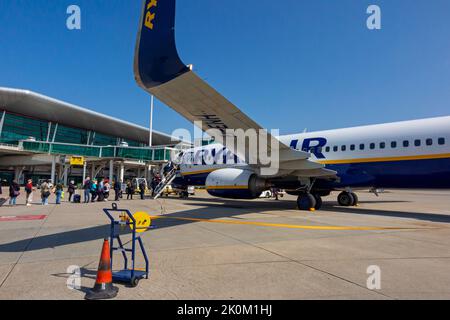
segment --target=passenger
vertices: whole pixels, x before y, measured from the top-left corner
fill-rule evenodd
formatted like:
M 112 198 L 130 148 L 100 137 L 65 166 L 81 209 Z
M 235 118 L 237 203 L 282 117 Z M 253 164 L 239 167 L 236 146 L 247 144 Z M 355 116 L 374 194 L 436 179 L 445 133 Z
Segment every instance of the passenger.
M 141 200 L 144 200 L 145 196 L 145 192 L 147 187 L 145 181 L 146 180 L 142 180 L 139 185 L 140 193 Z
M 15 206 L 17 202 L 17 198 L 20 194 L 20 187 L 16 181 L 17 180 L 13 180 L 10 185 L 9 190 L 9 197 L 10 195 L 9 205 Z
M 33 190 L 34 192 L 33 184 L 31 179 L 28 179 L 27 183 L 25 187 L 26 195 L 26 206 L 31 206 L 33 201 Z
M 152 178 L 152 180 L 150 186 L 152 190 L 152 197 L 154 197 L 156 188 L 157 187 L 155 178 Z
M 110 195 L 110 191 L 111 187 L 108 178 L 106 181 L 105 179 L 104 188 L 103 186 L 104 192 L 103 192 L 104 194 L 104 201 L 108 201 L 109 195 Z
M 97 184 L 97 201 L 99 202 L 103 202 L 104 200 L 104 182 L 101 178 Z
M 61 200 L 63 193 L 64 187 L 62 183 L 57 183 L 54 189 L 54 192 L 56 196 L 56 204 L 59 205 L 61 204 Z
M 152 188 L 152 196 L 155 196 L 155 192 L 158 186 L 161 182 L 161 177 L 159 173 L 156 173 L 152 180 L 151 186 Z
M 272 193 L 275 198 L 276 201 L 280 200 L 279 199 L 279 193 L 280 189 L 276 188 L 272 188 Z
M 169 161 L 165 167 L 164 168 L 164 176 L 167 176 L 174 168 L 172 161 Z
M 40 190 L 41 188 L 41 201 L 42 205 L 48 205 L 48 199 L 51 194 L 50 189 L 51 191 L 50 187 L 51 185 L 49 180 L 45 180 L 41 185 Z
M 84 203 L 89 203 L 90 201 L 91 185 L 91 181 L 90 177 L 87 177 L 85 181 L 83 182 L 84 198 Z
M 129 181 L 128 181 L 126 190 L 127 196 L 127 200 L 133 200 L 133 195 L 135 191 L 133 184 Z
M 91 190 L 90 188 L 91 196 L 91 202 L 95 202 L 95 201 L 97 197 L 97 180 L 93 180 L 91 184 Z
M 70 180 L 67 191 L 69 194 L 68 202 L 71 202 L 72 200 L 72 198 L 77 188 L 76 184 L 75 186 L 75 181 L 72 180 L 71 182 Z
M 122 187 L 121 182 L 116 180 L 114 184 L 115 197 L 115 201 L 120 201 L 121 196 L 122 192 Z

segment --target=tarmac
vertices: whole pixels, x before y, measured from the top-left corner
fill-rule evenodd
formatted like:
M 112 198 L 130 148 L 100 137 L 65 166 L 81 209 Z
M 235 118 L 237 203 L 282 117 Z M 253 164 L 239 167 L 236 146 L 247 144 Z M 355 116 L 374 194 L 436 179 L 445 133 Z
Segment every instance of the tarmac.
M 359 207 L 346 208 L 337 206 L 335 194 L 324 199 L 324 209 L 314 212 L 303 212 L 296 209 L 295 197 L 287 196 L 278 201 L 271 199 L 259 199 L 251 201 L 227 200 L 213 198 L 200 190 L 194 197 L 184 200 L 173 197 L 156 200 L 121 200 L 118 205 L 133 212 L 145 211 L 154 217 L 151 229 L 142 235 L 150 261 L 150 278 L 140 282 L 136 288 L 116 283 L 120 290 L 117 299 L 153 300 L 164 299 L 349 299 L 450 299 L 450 191 L 414 191 L 396 190 L 376 195 L 365 192 L 358 193 L 361 203 Z M 111 202 L 85 204 L 37 205 L 26 207 L 22 195 L 16 207 L 4 206 L 0 208 L 0 299 L 57 299 L 70 300 L 83 299 L 87 291 L 94 285 L 103 239 L 109 235 L 109 221 L 101 209 L 111 206 Z M 70 276 L 69 266 L 79 266 L 81 271 L 80 288 L 69 290 L 67 283 Z M 374 265 L 380 272 L 374 281 L 371 273 Z M 120 258 L 116 255 L 114 269 L 120 269 Z M 142 259 L 138 259 L 138 265 L 142 267 Z

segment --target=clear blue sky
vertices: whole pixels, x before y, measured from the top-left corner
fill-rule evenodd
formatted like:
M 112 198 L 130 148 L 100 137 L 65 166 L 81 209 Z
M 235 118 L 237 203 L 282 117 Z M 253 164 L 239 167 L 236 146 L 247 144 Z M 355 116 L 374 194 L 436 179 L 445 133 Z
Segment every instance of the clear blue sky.
M 196 72 L 260 124 L 269 128 L 280 128 L 283 133 L 318 130 L 450 114 L 450 0 L 419 1 L 403 0 L 338 0 L 244 0 L 215 1 L 211 0 L 179 0 L 177 12 L 177 42 L 183 62 L 194 64 Z M 23 88 L 32 90 L 142 125 L 148 125 L 149 97 L 135 84 L 132 67 L 134 48 L 141 4 L 141 0 L 35 0 L 0 0 L 0 86 Z M 168 133 L 179 127 L 191 128 L 190 124 L 173 111 L 159 103 L 157 107 L 155 128 Z M 369 31 L 366 27 L 366 10 L 369 4 L 378 4 L 382 10 L 382 31 Z M 72 3 L 82 8 L 82 31 L 66 30 L 66 8 Z

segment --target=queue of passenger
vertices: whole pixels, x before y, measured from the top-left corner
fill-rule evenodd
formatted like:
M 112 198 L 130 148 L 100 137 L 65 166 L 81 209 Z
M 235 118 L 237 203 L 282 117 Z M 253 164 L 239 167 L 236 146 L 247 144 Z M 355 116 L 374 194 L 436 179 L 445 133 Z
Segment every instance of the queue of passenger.
M 84 203 L 101 202 L 109 200 L 111 190 L 114 190 L 115 194 L 114 200 L 119 201 L 123 198 L 122 191 L 122 182 L 116 181 L 111 185 L 110 179 L 92 179 L 88 176 L 83 182 L 81 187 L 84 198 Z M 41 205 L 48 205 L 50 196 L 54 194 L 56 198 L 56 204 L 59 205 L 65 197 L 65 187 L 60 181 L 54 186 L 50 180 L 45 180 L 39 186 Z M 139 189 L 140 198 L 144 201 L 147 188 L 146 180 L 141 179 L 137 185 L 128 180 L 125 185 L 125 191 L 127 196 L 127 200 L 132 200 L 137 188 Z M 163 169 L 161 173 L 155 171 L 150 186 L 153 197 L 158 186 L 163 180 L 162 175 L 167 179 L 167 175 L 177 169 L 171 161 Z M 81 203 L 81 195 L 77 194 L 78 187 L 72 179 L 66 188 L 68 195 L 67 202 Z M 17 198 L 19 197 L 21 189 L 17 181 L 13 180 L 9 186 L 9 205 L 13 206 L 17 205 Z M 33 202 L 33 195 L 36 190 L 31 179 L 29 179 L 24 188 L 26 194 L 26 198 L 25 202 L 26 206 L 31 206 Z M 0 197 L 0 206 L 7 201 Z M 0 195 L 3 193 L 0 187 Z
M 77 193 L 78 187 L 74 180 L 70 181 L 66 190 L 64 185 L 60 182 L 53 185 L 51 180 L 44 180 L 37 189 L 33 184 L 33 182 L 30 178 L 24 186 L 25 198 L 25 205 L 30 207 L 33 203 L 33 195 L 39 190 L 40 204 L 45 206 L 49 204 L 49 199 L 53 193 L 56 199 L 55 204 L 60 205 L 68 193 L 67 202 L 81 203 L 81 196 Z M 84 203 L 100 202 L 109 201 L 111 190 L 114 190 L 115 194 L 114 200 L 119 201 L 122 197 L 122 183 L 115 181 L 112 185 L 108 179 L 91 179 L 89 176 L 83 183 L 81 188 L 84 196 Z M 21 194 L 21 186 L 14 180 L 9 183 L 9 206 L 14 206 L 18 204 L 17 199 Z M 133 184 L 127 180 L 125 191 L 126 189 L 127 199 L 133 200 L 133 196 L 136 190 Z M 144 179 L 139 185 L 141 199 L 145 199 L 145 192 L 147 188 Z M 0 187 L 0 200 L 8 201 L 1 198 L 2 192 Z M 0 201 L 0 206 L 4 204 Z

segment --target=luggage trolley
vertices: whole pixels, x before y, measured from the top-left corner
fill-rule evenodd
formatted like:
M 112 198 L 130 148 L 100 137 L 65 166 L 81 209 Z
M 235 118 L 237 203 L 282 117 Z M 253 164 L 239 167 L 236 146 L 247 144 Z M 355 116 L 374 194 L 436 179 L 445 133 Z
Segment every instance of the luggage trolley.
M 111 269 L 113 264 L 113 253 L 116 251 L 121 251 L 124 262 L 124 269 L 117 272 L 113 272 L 113 281 L 128 283 L 133 287 L 136 287 L 141 279 L 148 279 L 149 275 L 149 261 L 141 237 L 137 235 L 136 221 L 130 211 L 125 209 L 118 209 L 117 204 L 113 202 L 112 209 L 103 209 L 104 213 L 107 215 L 111 222 L 110 242 L 111 258 Z M 120 228 L 128 225 L 132 230 L 131 248 L 126 248 L 127 243 L 124 244 L 120 236 Z M 139 270 L 135 268 L 136 248 L 137 250 L 136 241 L 139 245 L 139 247 L 145 261 L 145 270 Z M 127 253 L 131 252 L 131 268 L 128 268 L 129 261 Z M 114 214 L 119 214 L 119 220 L 115 219 Z M 114 240 L 117 240 L 118 246 L 114 246 Z

